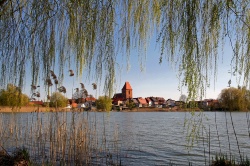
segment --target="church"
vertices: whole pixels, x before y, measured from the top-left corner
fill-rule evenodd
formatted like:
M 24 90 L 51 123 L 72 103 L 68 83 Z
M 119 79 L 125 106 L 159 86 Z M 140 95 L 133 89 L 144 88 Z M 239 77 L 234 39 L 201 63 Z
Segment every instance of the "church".
M 125 83 L 121 91 L 122 91 L 122 93 L 118 93 L 114 94 L 114 95 L 112 99 L 113 99 L 113 102 L 111 102 L 115 105 L 119 104 L 118 103 L 118 101 L 124 101 L 128 99 L 132 99 L 133 97 L 132 92 L 132 88 L 129 82 L 125 82 Z

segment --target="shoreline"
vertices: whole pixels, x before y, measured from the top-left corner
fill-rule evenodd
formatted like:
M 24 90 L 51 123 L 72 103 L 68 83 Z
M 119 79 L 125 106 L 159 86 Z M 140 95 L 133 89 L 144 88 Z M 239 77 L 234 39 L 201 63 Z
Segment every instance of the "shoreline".
M 59 112 L 68 111 L 69 113 L 70 109 L 64 108 L 57 108 L 57 110 L 54 108 L 49 107 L 33 106 L 26 106 L 18 108 L 14 108 L 5 106 L 6 107 L 1 106 L 3 107 L 0 107 L 0 113 L 23 113 L 38 112 Z
M 14 108 L 5 106 L 6 107 L 1 106 L 0 109 L 0 113 L 22 113 L 39 112 L 69 112 L 74 111 L 79 112 L 79 110 L 78 108 L 68 109 L 70 108 L 58 108 L 56 109 L 51 107 L 31 106 L 26 106 L 18 108 Z M 160 108 L 155 108 L 145 107 L 143 108 L 135 108 L 131 110 L 128 109 L 119 111 L 115 110 L 111 111 L 112 112 L 185 112 L 194 111 L 194 110 L 188 109 L 178 109 Z M 101 112 L 103 111 L 99 111 L 94 108 L 94 109 L 91 110 L 91 112 Z M 82 109 L 80 112 L 83 112 Z M 199 110 L 195 110 L 196 111 L 201 111 Z

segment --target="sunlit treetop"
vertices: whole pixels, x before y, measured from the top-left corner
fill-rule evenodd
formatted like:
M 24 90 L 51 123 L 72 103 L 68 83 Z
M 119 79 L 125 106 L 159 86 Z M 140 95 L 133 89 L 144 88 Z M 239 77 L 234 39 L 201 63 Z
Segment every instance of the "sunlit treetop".
M 217 54 L 219 46 L 223 47 L 225 42 L 229 42 L 233 48 L 232 69 L 234 74 L 243 75 L 245 85 L 249 85 L 250 63 L 250 21 L 249 0 L 147 0 L 32 0 L 0 0 L 0 64 L 1 68 L 0 81 L 2 85 L 13 82 L 19 86 L 23 86 L 25 73 L 28 67 L 32 72 L 32 84 L 36 84 L 39 77 L 43 79 L 46 85 L 46 80 L 50 75 L 50 69 L 59 71 L 58 77 L 61 81 L 67 68 L 75 67 L 75 75 L 80 77 L 85 70 L 93 74 L 96 78 L 97 83 L 104 77 L 104 88 L 108 94 L 112 96 L 112 90 L 115 82 L 118 56 L 126 56 L 128 65 L 131 49 L 136 48 L 143 65 L 143 60 L 147 50 L 147 46 L 153 34 L 157 36 L 157 43 L 161 48 L 161 55 L 153 55 L 161 62 L 165 60 L 178 67 L 181 85 L 187 86 L 190 98 L 204 95 L 206 87 L 210 84 L 210 76 L 215 77 L 217 69 L 217 61 L 222 55 Z

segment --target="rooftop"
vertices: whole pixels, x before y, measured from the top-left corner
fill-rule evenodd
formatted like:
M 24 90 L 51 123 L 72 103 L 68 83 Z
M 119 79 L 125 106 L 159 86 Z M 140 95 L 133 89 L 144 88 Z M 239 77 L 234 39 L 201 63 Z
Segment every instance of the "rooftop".
M 124 90 L 132 90 L 131 86 L 129 82 L 125 82 L 125 83 L 122 89 L 122 90 L 126 89 Z

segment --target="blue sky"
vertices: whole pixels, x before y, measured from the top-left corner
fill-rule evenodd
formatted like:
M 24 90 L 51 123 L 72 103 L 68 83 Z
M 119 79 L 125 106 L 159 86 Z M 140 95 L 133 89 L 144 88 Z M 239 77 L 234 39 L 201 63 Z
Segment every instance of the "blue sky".
M 160 51 L 158 47 L 155 47 L 156 43 L 152 40 L 153 41 L 149 44 L 145 62 L 145 66 L 144 71 L 140 71 L 140 60 L 138 57 L 138 52 L 134 51 L 131 51 L 130 62 L 130 68 L 131 69 L 127 70 L 126 57 L 118 54 L 119 57 L 117 63 L 119 63 L 120 69 L 116 71 L 117 73 L 116 82 L 115 86 L 114 93 L 120 93 L 123 86 L 126 81 L 130 82 L 133 89 L 133 97 L 149 97 L 147 96 L 163 97 L 166 99 L 170 98 L 178 101 L 181 94 L 188 94 L 184 86 L 180 92 L 179 89 L 179 81 L 177 77 L 178 73 L 177 69 L 173 68 L 164 58 L 162 64 L 159 64 Z M 217 76 L 215 84 L 214 83 L 214 78 L 211 74 L 211 81 L 210 86 L 207 90 L 206 96 L 203 98 L 211 98 L 216 99 L 223 88 L 226 88 L 228 85 L 228 81 L 231 77 L 230 73 L 227 72 L 231 69 L 230 64 L 232 55 L 232 51 L 231 46 L 225 44 L 223 56 L 222 55 L 222 51 L 219 51 L 219 58 Z M 85 86 L 89 93 L 98 96 L 103 95 L 103 85 L 98 85 L 97 91 L 92 90 L 92 84 L 96 80 L 86 79 L 86 74 L 85 72 L 82 78 L 70 77 L 69 73 L 65 73 L 63 84 L 67 89 L 66 95 L 69 99 L 72 95 L 72 92 L 75 88 L 80 87 L 80 82 L 84 83 Z M 30 95 L 30 87 L 31 81 L 29 78 L 30 73 L 27 74 L 26 86 L 23 93 Z M 232 82 L 231 86 L 237 87 L 238 83 L 237 83 L 235 78 L 232 78 Z M 40 90 L 42 98 L 40 99 L 45 100 L 46 95 L 44 91 Z M 41 80 L 41 84 L 43 84 Z M 67 71 L 68 69 L 64 70 Z
M 131 62 L 131 68 L 129 71 L 123 70 L 121 78 L 117 85 L 117 92 L 120 92 L 125 82 L 125 81 L 129 81 L 133 89 L 133 97 L 145 97 L 152 96 L 163 97 L 166 99 L 170 98 L 175 100 L 179 100 L 179 97 L 183 94 L 188 95 L 187 91 L 184 86 L 180 92 L 179 88 L 178 71 L 173 67 L 165 60 L 162 64 L 159 64 L 160 51 L 154 48 L 154 44 L 149 47 L 145 69 L 142 73 L 140 70 L 137 54 Z M 231 76 L 228 72 L 231 68 L 230 64 L 231 60 L 232 50 L 231 52 L 231 47 L 224 47 L 224 55 L 220 54 L 219 59 L 217 75 L 216 81 L 214 84 L 214 78 L 211 74 L 211 81 L 210 86 L 207 90 L 206 96 L 203 98 L 211 98 L 216 99 L 220 93 L 222 89 L 226 88 L 228 86 L 228 82 Z M 235 78 L 232 78 L 232 82 L 231 86 L 237 86 Z

